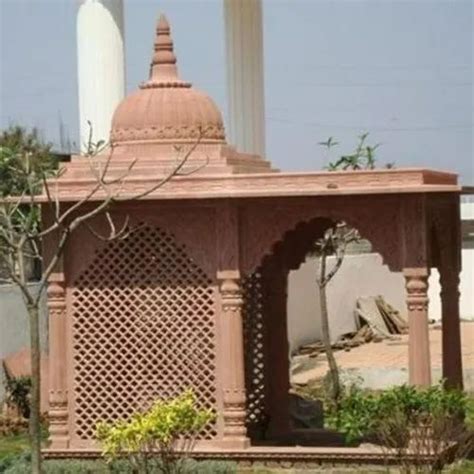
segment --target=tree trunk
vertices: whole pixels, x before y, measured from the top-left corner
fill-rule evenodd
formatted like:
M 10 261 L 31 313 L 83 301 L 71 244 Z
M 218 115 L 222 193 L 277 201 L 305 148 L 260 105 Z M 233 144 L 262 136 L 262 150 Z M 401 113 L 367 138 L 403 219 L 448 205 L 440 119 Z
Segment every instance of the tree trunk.
M 326 282 L 325 283 L 326 271 L 326 255 L 323 250 L 320 260 L 320 277 L 318 281 L 321 315 L 321 325 L 323 342 L 329 367 L 330 383 L 330 395 L 335 409 L 338 409 L 339 402 L 341 391 L 340 386 L 339 373 L 331 342 L 329 324 L 329 317 L 327 307 Z
M 40 360 L 40 343 L 39 320 L 39 310 L 38 303 L 34 305 L 28 305 L 28 310 L 30 330 L 31 376 L 30 413 L 29 425 L 31 452 L 31 470 L 32 474 L 41 474 L 41 432 L 40 409 L 40 385 L 41 381 Z

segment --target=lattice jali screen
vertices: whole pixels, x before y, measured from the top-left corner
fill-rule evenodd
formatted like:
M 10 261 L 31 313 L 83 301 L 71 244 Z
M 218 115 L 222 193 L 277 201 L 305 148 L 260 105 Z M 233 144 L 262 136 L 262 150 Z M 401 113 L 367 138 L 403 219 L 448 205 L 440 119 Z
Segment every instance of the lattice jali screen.
M 265 322 L 263 309 L 264 303 L 264 298 L 261 274 L 257 271 L 245 279 L 243 285 L 243 292 L 244 302 L 243 309 L 245 360 L 245 370 L 247 405 L 247 416 L 246 421 L 249 434 L 257 436 L 262 435 L 267 421 L 267 415 L 265 409 Z
M 84 440 L 92 438 L 97 421 L 129 417 L 136 410 L 147 408 L 154 399 L 174 396 L 190 386 L 194 389 L 201 406 L 216 408 L 215 369 L 215 325 L 214 290 L 207 276 L 187 255 L 184 247 L 176 243 L 172 236 L 159 229 L 147 226 L 141 228 L 125 240 L 110 243 L 96 255 L 89 267 L 76 280 L 72 294 L 72 308 L 74 419 L 75 435 Z M 216 434 L 215 425 L 209 425 L 200 438 L 210 439 Z

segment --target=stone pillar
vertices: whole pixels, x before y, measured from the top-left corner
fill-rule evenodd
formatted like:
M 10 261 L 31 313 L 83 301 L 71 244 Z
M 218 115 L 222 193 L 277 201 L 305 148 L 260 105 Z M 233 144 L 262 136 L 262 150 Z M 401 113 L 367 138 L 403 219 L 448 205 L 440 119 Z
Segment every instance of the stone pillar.
M 290 431 L 289 408 L 289 355 L 287 321 L 287 289 L 288 271 L 279 266 L 272 265 L 264 270 L 265 304 L 265 323 L 267 328 L 266 349 L 266 403 L 269 419 L 267 438 L 281 438 L 287 436 Z
M 92 142 L 96 143 L 101 140 L 108 142 L 110 133 L 112 115 L 120 101 L 124 98 L 125 86 L 124 31 L 123 20 L 123 0 L 81 0 L 77 16 L 77 41 L 80 135 L 81 151 L 86 151 L 89 138 L 90 129 L 88 124 L 90 120 L 93 129 Z
M 245 383 L 242 308 L 243 302 L 240 276 L 239 271 L 229 271 L 220 271 L 218 275 L 221 300 L 221 339 L 223 370 L 222 376 L 223 392 L 223 419 L 224 423 L 223 434 L 223 442 L 226 447 L 244 448 L 250 445 L 246 433 L 245 419 L 246 415 L 246 398 Z
M 229 202 L 217 207 L 216 218 L 217 252 L 218 267 L 217 271 L 220 299 L 220 311 L 218 311 L 220 340 L 219 341 L 220 379 L 223 407 L 223 429 L 221 443 L 223 447 L 235 448 L 239 449 L 248 447 L 250 443 L 246 428 L 246 401 L 244 355 L 242 279 L 240 274 L 239 235 L 238 208 Z
M 442 319 L 442 373 L 448 387 L 463 389 L 463 378 L 461 348 L 460 315 L 459 314 L 459 300 L 460 294 L 458 289 L 459 283 L 459 275 L 455 269 L 451 270 L 442 268 L 440 272 Z
M 230 143 L 237 146 L 240 151 L 265 156 L 265 129 L 263 40 L 262 7 L 261 0 L 224 0 L 224 8 L 228 97 L 228 110 Z
M 50 449 L 66 449 L 69 445 L 68 408 L 67 376 L 66 317 L 66 297 L 64 273 L 54 273 L 50 276 L 47 293 L 48 299 L 49 323 L 49 418 L 50 424 L 49 429 L 51 445 Z
M 429 386 L 431 383 L 431 367 L 428 326 L 428 295 L 427 297 L 429 272 L 427 268 L 404 268 L 403 272 L 406 284 L 406 297 L 408 312 L 409 336 L 409 383 L 418 386 Z

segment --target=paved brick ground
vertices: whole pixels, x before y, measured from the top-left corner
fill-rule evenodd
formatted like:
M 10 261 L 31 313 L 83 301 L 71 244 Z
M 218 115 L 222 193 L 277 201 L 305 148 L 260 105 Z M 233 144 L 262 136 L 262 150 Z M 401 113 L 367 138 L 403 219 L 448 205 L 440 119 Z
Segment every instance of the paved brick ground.
M 369 343 L 347 351 L 340 351 L 336 352 L 337 363 L 342 370 L 349 369 L 406 369 L 408 366 L 408 335 L 403 335 L 394 340 L 387 340 L 377 343 Z M 462 351 L 464 372 L 474 372 L 474 322 L 463 322 L 461 325 L 462 339 Z M 434 371 L 441 369 L 441 330 L 437 324 L 430 328 L 430 344 L 432 367 Z M 317 357 L 317 363 L 316 367 L 306 372 L 305 376 L 312 379 L 323 377 L 327 371 L 327 364 L 324 354 Z

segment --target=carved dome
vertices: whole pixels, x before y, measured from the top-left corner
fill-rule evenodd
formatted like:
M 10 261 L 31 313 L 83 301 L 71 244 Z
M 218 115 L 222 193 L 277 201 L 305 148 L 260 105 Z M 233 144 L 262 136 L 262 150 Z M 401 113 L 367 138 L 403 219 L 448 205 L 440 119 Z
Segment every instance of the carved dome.
M 193 142 L 201 135 L 201 143 L 225 143 L 225 134 L 222 116 L 219 110 L 211 98 L 205 94 L 193 88 L 190 83 L 180 80 L 177 73 L 176 58 L 173 51 L 173 44 L 170 34 L 170 28 L 167 19 L 162 15 L 157 24 L 153 58 L 151 63 L 149 80 L 141 84 L 139 89 L 124 99 L 117 108 L 112 119 L 111 143 L 116 146 L 121 144 L 128 145 L 134 142 L 146 143 L 173 142 L 182 143 Z

